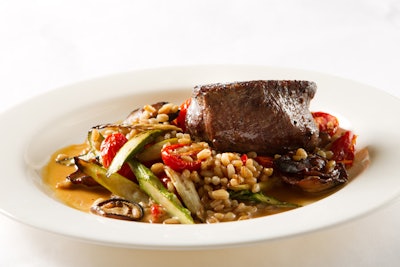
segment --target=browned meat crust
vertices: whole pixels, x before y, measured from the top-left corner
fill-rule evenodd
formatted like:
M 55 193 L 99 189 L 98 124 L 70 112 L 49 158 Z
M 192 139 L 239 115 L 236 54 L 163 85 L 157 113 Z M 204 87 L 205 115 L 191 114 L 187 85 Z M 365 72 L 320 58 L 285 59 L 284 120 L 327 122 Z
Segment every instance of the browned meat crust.
M 309 105 L 316 92 L 316 83 L 308 81 L 288 80 L 260 80 L 256 81 L 239 82 L 224 84 L 215 84 L 196 86 L 193 91 L 192 100 L 186 115 L 186 127 L 191 135 L 210 142 L 215 149 L 221 151 L 231 151 L 244 152 L 255 151 L 261 154 L 270 154 L 281 153 L 301 147 L 311 149 L 317 145 L 319 132 L 309 109 Z

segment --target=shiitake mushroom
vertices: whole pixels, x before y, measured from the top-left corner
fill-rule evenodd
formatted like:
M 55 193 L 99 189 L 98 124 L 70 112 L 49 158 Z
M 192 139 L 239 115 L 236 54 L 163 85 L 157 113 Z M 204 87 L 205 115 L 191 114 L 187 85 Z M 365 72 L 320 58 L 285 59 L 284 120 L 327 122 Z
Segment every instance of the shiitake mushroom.
M 348 178 L 347 172 L 343 163 L 332 161 L 314 153 L 310 153 L 304 158 L 296 160 L 293 158 L 294 152 L 290 152 L 274 160 L 274 165 L 283 181 L 288 184 L 295 186 L 306 192 L 317 193 L 325 191 L 347 182 Z
M 110 218 L 123 220 L 134 221 L 139 221 L 143 218 L 144 214 L 144 210 L 142 206 L 138 203 L 132 202 L 124 199 L 118 198 L 112 198 L 100 201 L 93 204 L 91 208 L 91 212 L 98 215 Z

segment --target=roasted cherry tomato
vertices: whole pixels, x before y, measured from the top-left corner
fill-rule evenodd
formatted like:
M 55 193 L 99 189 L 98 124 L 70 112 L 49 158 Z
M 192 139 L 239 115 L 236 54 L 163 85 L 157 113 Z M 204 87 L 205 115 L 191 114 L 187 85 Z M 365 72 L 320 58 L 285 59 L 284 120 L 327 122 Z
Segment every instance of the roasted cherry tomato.
M 187 111 L 188 107 L 189 107 L 191 102 L 191 97 L 181 104 L 181 105 L 179 109 L 179 114 L 176 120 L 177 126 L 181 128 L 184 132 L 186 131 L 186 127 L 185 123 Z
M 354 133 L 350 131 L 346 131 L 342 136 L 337 139 L 332 143 L 331 150 L 333 153 L 333 159 L 338 162 L 342 162 L 346 165 L 351 166 L 353 162 L 355 153 L 355 146 L 357 137 Z
M 241 157 L 240 157 L 243 164 L 244 165 L 246 165 L 246 163 L 248 159 L 248 158 L 247 154 L 242 154 Z
M 158 204 L 154 203 L 155 204 L 152 204 L 150 208 L 150 212 L 153 217 L 153 218 L 156 223 L 163 214 L 163 210 L 162 207 Z
M 116 132 L 109 135 L 105 138 L 101 144 L 100 148 L 100 152 L 102 160 L 103 165 L 106 169 L 107 168 L 109 167 L 113 159 L 119 150 L 128 140 L 122 133 Z M 125 177 L 132 179 L 135 177 L 128 164 L 125 163 L 118 172 L 120 174 Z
M 201 151 L 194 149 L 188 149 L 189 145 L 183 144 L 174 144 L 164 147 L 161 151 L 161 156 L 164 163 L 171 168 L 176 171 L 180 172 L 186 169 L 192 171 L 199 170 L 201 166 L 201 161 L 197 159 L 197 154 Z M 189 156 L 192 160 L 187 160 Z
M 323 112 L 312 112 L 312 113 L 314 120 L 318 126 L 319 127 L 319 131 L 322 132 L 326 133 L 332 136 L 337 132 L 339 126 L 339 122 L 337 118 L 334 116 L 330 114 Z

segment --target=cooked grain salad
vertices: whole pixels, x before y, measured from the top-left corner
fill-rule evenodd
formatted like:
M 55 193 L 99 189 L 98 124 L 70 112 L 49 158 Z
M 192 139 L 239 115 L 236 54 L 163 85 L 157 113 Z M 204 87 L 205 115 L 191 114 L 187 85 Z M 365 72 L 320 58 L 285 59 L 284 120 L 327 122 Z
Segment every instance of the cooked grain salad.
M 78 145 L 72 145 L 55 152 L 44 171 L 44 180 L 54 190 L 56 197 L 76 209 L 111 218 L 141 222 L 173 224 L 214 223 L 250 219 L 295 209 L 329 195 L 348 181 L 348 170 L 354 162 L 356 136 L 350 131 L 341 128 L 337 117 L 324 112 L 311 112 L 308 108 L 309 101 L 313 98 L 316 88 L 314 82 L 298 81 L 252 81 L 226 84 L 215 84 L 195 87 L 192 97 L 180 105 L 166 102 L 145 105 L 133 111 L 122 122 L 99 125 L 90 128 L 85 143 Z M 248 92 L 256 99 L 263 98 L 262 104 L 249 99 Z M 225 96 L 223 101 L 219 100 L 221 91 Z M 280 99 L 279 105 L 269 103 L 268 98 L 275 103 Z

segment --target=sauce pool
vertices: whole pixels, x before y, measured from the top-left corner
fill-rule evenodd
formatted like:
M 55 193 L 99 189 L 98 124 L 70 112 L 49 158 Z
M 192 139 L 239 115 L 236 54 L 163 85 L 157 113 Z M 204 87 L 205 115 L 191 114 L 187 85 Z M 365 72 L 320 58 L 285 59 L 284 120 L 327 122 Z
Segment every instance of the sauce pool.
M 87 148 L 86 144 L 80 144 L 78 145 L 72 145 L 57 151 L 52 155 L 48 164 L 44 168 L 42 173 L 43 175 L 43 180 L 46 185 L 50 187 L 51 191 L 54 192 L 54 197 L 70 207 L 86 212 L 89 212 L 93 202 L 99 198 L 108 198 L 112 195 L 108 190 L 98 187 L 89 188 L 84 186 L 68 186 L 69 181 L 66 181 L 66 177 L 76 170 L 74 166 L 65 166 L 56 162 L 56 159 L 59 154 L 64 154 L 70 157 L 80 155 Z

